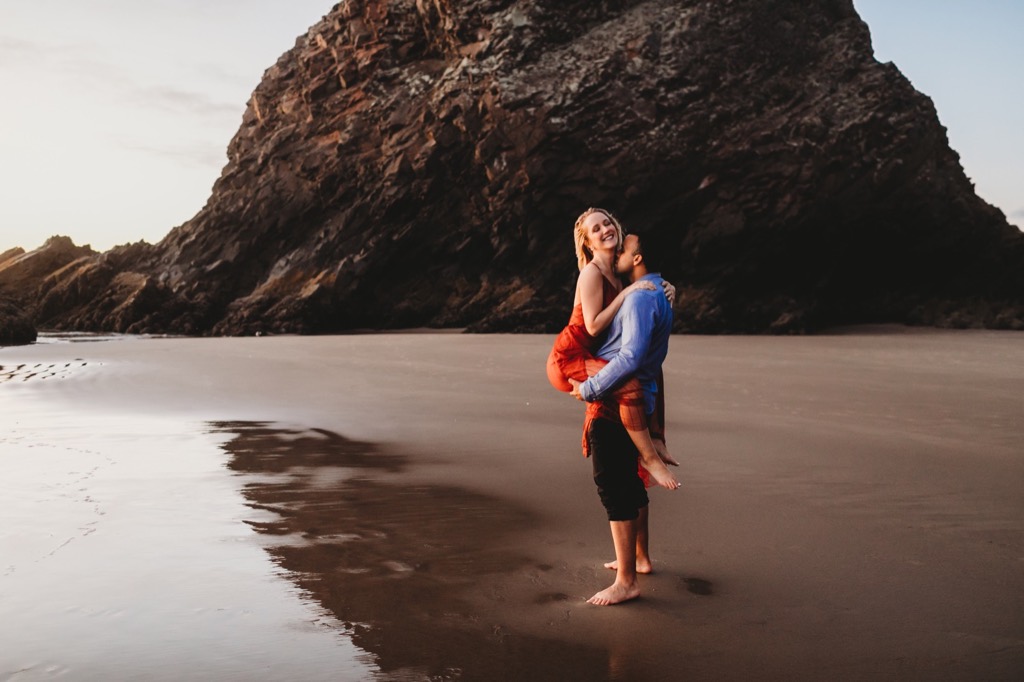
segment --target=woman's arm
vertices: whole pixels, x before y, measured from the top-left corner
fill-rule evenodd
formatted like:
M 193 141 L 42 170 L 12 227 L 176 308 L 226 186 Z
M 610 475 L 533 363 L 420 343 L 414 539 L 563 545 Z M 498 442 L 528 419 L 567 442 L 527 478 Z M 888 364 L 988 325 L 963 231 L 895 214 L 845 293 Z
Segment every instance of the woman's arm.
M 638 289 L 655 290 L 653 283 L 643 281 L 634 283 L 624 288 L 608 306 L 602 309 L 603 297 L 603 276 L 597 266 L 592 263 L 587 265 L 581 273 L 578 282 L 584 322 L 587 332 L 592 336 L 596 336 L 605 330 L 620 307 L 623 301 L 628 294 Z
M 579 386 L 578 392 L 583 400 L 590 402 L 602 399 L 629 377 L 635 375 L 646 357 L 652 342 L 652 334 L 655 324 L 655 312 L 651 303 L 643 299 L 647 297 L 626 297 L 621 306 L 622 328 L 621 344 L 619 350 L 597 374 L 589 378 Z

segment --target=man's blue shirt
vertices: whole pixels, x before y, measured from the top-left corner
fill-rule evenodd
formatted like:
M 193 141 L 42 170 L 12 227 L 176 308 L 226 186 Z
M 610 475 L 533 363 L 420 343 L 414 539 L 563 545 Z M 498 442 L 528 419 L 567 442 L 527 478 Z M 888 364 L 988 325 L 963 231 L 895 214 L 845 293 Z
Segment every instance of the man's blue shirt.
M 650 281 L 656 285 L 656 290 L 637 290 L 627 296 L 609 326 L 607 338 L 597 351 L 595 356 L 610 361 L 600 372 L 580 385 L 580 394 L 588 403 L 603 399 L 632 376 L 636 376 L 644 390 L 647 414 L 654 412 L 658 373 L 667 354 L 673 319 L 672 309 L 664 294 L 660 274 L 652 273 L 643 277 L 640 281 Z

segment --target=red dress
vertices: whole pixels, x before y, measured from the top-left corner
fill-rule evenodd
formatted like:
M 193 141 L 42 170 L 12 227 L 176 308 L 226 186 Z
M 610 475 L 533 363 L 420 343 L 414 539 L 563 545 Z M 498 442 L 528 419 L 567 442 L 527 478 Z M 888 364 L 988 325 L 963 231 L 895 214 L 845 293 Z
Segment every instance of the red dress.
M 574 306 L 567 325 L 556 338 L 547 365 L 547 374 L 550 382 L 558 390 L 571 393 L 572 387 L 567 379 L 571 378 L 582 382 L 588 378 L 587 361 L 607 364 L 607 362 L 595 358 L 594 354 L 600 342 L 598 338 L 590 335 L 586 329 L 581 303 Z M 603 298 L 602 309 L 606 308 L 618 296 L 618 290 L 607 278 L 602 276 L 603 288 Z
M 599 371 L 608 361 L 597 358 L 594 353 L 602 340 L 587 333 L 580 303 L 573 308 L 568 324 L 557 336 L 547 362 L 547 376 L 553 387 L 564 392 L 571 392 L 572 386 L 567 379 L 571 378 L 581 382 Z M 617 389 L 606 399 L 588 404 L 583 430 L 582 446 L 584 455 L 589 457 L 587 435 L 590 425 L 595 418 L 605 418 L 621 422 L 629 431 L 648 430 L 643 391 L 637 379 L 632 378 Z M 610 305 L 619 293 L 616 286 L 603 276 L 603 309 Z M 641 465 L 639 471 L 645 485 L 649 485 L 649 475 Z M 661 386 L 663 382 L 659 376 L 658 410 L 663 409 Z

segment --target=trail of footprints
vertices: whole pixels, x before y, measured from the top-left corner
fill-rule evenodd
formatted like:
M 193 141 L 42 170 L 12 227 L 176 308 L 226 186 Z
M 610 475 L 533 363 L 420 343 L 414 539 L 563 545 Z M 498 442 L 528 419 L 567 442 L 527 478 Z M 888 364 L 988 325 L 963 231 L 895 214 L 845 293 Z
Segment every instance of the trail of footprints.
M 89 455 L 101 455 L 106 463 L 96 465 L 86 471 L 72 471 L 68 473 L 77 478 L 55 484 L 52 489 L 57 490 L 60 497 L 69 498 L 75 502 L 84 503 L 90 505 L 92 514 L 97 518 L 78 527 L 76 534 L 66 538 L 50 551 L 43 555 L 36 558 L 33 563 L 38 563 L 52 557 L 75 540 L 87 537 L 96 531 L 101 519 L 107 512 L 102 508 L 101 503 L 89 494 L 85 486 L 101 468 L 118 464 L 113 458 L 95 451 L 78 448 L 73 450 Z M 13 574 L 19 567 L 15 564 L 9 564 L 3 571 L 0 576 L 7 576 Z M 80 493 L 85 493 L 84 497 L 78 497 Z
M 81 357 L 68 362 L 47 364 L 43 363 L 31 364 L 27 363 L 0 365 L 0 383 L 18 381 L 57 379 L 65 379 L 90 364 Z M 94 532 L 99 523 L 99 518 L 105 515 L 98 502 L 87 493 L 84 486 L 102 466 L 101 464 L 85 472 L 69 472 L 79 477 L 68 482 L 57 484 L 55 488 L 72 488 L 68 491 L 59 494 L 63 497 L 72 497 L 84 493 L 85 497 L 75 500 L 90 505 L 96 518 L 78 528 L 78 534 L 68 537 L 46 555 L 36 558 L 36 562 L 49 558 L 76 539 L 86 537 Z M 0 569 L 0 576 L 6 576 L 16 572 L 17 566 L 12 564 Z M 114 460 L 104 454 L 107 465 L 115 464 Z M 83 454 L 94 455 L 99 454 L 92 451 L 82 450 Z
M 28 381 L 32 379 L 44 380 L 49 379 L 65 379 L 75 370 L 86 367 L 88 363 L 79 357 L 74 360 L 66 363 L 47 364 L 39 363 L 32 365 L 25 363 L 14 365 L 0 365 L 0 383 L 11 381 Z

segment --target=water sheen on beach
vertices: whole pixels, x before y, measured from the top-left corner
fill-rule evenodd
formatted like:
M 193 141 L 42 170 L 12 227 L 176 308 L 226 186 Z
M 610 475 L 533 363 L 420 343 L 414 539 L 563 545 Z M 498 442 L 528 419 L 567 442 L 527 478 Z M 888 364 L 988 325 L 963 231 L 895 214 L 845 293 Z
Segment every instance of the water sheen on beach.
M 238 494 L 238 484 L 225 473 L 215 440 L 186 420 L 62 407 L 0 387 L 5 429 L 0 439 L 0 486 L 6 510 L 0 543 L 0 680 L 216 679 L 220 680 L 289 679 L 294 675 L 293 655 L 302 659 L 302 679 L 359 679 L 373 669 L 343 635 L 344 631 L 329 614 L 305 598 L 253 540 L 243 520 L 252 514 Z

